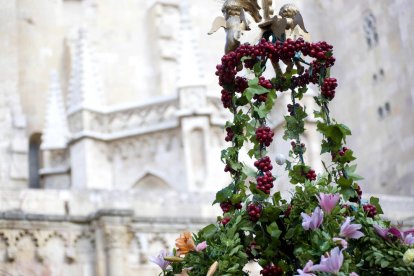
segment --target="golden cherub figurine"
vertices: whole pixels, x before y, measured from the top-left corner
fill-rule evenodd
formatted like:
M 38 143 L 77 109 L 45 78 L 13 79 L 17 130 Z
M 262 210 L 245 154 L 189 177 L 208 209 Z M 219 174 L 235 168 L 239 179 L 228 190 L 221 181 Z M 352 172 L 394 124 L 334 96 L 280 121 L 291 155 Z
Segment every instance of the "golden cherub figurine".
M 240 46 L 240 39 L 242 32 L 250 30 L 249 25 L 249 21 L 247 20 L 245 12 L 249 13 L 252 16 L 256 23 L 259 23 L 262 19 L 259 11 L 261 9 L 256 0 L 227 0 L 223 3 L 222 12 L 224 17 L 220 16 L 215 19 L 213 23 L 212 27 L 208 34 L 212 34 L 222 27 L 226 30 L 226 35 L 225 54 L 236 49 L 236 48 Z

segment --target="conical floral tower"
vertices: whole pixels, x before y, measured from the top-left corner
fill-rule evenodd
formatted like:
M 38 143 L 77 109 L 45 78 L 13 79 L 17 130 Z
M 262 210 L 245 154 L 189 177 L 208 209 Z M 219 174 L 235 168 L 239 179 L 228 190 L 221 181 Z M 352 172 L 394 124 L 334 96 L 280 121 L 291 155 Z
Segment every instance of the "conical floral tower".
M 208 225 L 196 234 L 185 232 L 176 240 L 176 246 L 170 257 L 164 254 L 155 259 L 167 276 L 181 273 L 189 275 L 250 275 L 245 269 L 247 262 L 255 262 L 261 267 L 260 274 L 265 276 L 280 275 L 410 275 L 414 273 L 414 230 L 401 231 L 379 216 L 382 212 L 378 199 L 373 197 L 367 201 L 361 199 L 362 192 L 357 182 L 362 178 L 356 174 L 355 158 L 352 150 L 345 145 L 346 138 L 352 134 L 348 127 L 331 117 L 329 106 L 337 91 L 337 80 L 330 75 L 330 70 L 334 65 L 333 47 L 325 42 L 309 43 L 300 37 L 294 40 L 288 37 L 286 30 L 291 30 L 299 26 L 303 34 L 307 33 L 301 14 L 294 6 L 289 4 L 282 7 L 278 15 L 272 17 L 264 15 L 265 20 L 259 24 L 262 30 L 262 39 L 252 44 L 237 45 L 233 40 L 236 36 L 227 36 L 228 46 L 236 46 L 225 54 L 217 68 L 223 106 L 233 114 L 233 119 L 226 123 L 226 140 L 230 145 L 222 151 L 221 159 L 232 180 L 227 187 L 217 192 L 214 203 L 220 204 L 223 213 L 214 224 Z M 268 147 L 273 143 L 274 133 L 268 125 L 268 117 L 277 99 L 277 92 L 290 95 L 291 101 L 286 108 L 284 138 L 292 143 L 289 157 L 285 160 L 277 159 L 278 165 L 285 165 L 293 188 L 291 197 L 283 199 L 277 190 L 278 180 L 272 173 L 274 156 L 269 155 Z M 305 158 L 306 147 L 302 139 L 305 133 L 305 120 L 312 116 L 317 122 L 317 130 L 322 136 L 321 155 L 328 155 L 329 162 L 323 162 L 324 174 L 317 175 L 311 163 Z M 216 19 L 215 24 L 222 24 L 228 34 L 250 30 L 243 10 L 252 9 L 252 1 L 225 1 L 223 7 L 224 19 Z M 318 86 L 319 92 L 314 98 L 316 110 L 308 110 L 302 100 L 310 85 Z M 241 161 L 243 147 L 249 147 L 248 156 L 254 160 L 254 170 Z M 268 77 L 271 69 L 273 77 Z M 287 66 L 283 71 L 282 63 Z

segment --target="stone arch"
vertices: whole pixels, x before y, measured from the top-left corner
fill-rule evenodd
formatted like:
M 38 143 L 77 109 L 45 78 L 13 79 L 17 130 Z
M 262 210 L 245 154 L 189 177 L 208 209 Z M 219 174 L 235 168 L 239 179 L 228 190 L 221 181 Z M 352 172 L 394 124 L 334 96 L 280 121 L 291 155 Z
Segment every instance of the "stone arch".
M 39 244 L 37 239 L 32 232 L 30 232 L 26 230 L 19 233 L 19 234 L 16 238 L 16 247 L 17 253 L 16 255 L 19 262 L 24 263 L 28 263 L 35 262 L 38 256 L 37 257 L 38 252 Z
M 153 173 L 149 172 L 147 172 L 137 181 L 135 183 L 132 187 L 134 189 L 152 190 L 153 189 L 168 189 L 170 188 L 166 181 L 165 181 L 160 177 Z
M 132 239 L 129 241 L 128 248 L 128 264 L 131 266 L 138 266 L 144 263 L 145 263 L 145 258 L 143 255 L 143 250 L 141 242 L 138 236 L 134 235 Z
M 194 176 L 194 182 L 196 186 L 200 186 L 204 183 L 207 173 L 206 169 L 207 167 L 207 157 L 205 149 L 206 144 L 205 133 L 205 129 L 198 127 L 194 127 L 189 133 L 190 154 L 191 160 L 192 171 Z
M 154 256 L 158 255 L 161 250 L 164 249 L 168 251 L 169 249 L 168 243 L 165 238 L 159 235 L 160 234 L 155 234 L 152 238 L 148 239 L 148 247 L 146 252 L 146 256 L 142 256 L 144 257 L 144 263 L 147 263 L 150 256 Z

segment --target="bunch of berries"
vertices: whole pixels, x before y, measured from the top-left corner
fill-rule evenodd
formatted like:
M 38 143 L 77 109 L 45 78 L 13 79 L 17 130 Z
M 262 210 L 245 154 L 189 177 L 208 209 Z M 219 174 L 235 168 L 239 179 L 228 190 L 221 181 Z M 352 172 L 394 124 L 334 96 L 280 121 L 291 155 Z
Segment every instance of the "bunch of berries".
M 257 177 L 257 188 L 267 194 L 270 194 L 270 189 L 273 188 L 273 184 L 274 178 L 271 172 L 269 171 L 268 171 L 262 176 Z
M 316 173 L 313 169 L 310 169 L 306 174 L 306 178 L 311 181 L 317 180 L 316 179 L 317 176 Z
M 236 172 L 228 165 L 226 165 L 224 169 L 224 172 L 228 172 L 232 173 Z
M 230 217 L 226 217 L 222 219 L 221 219 L 220 223 L 224 226 L 228 224 L 230 222 L 231 218 Z
M 354 185 L 356 185 L 355 190 L 355 191 L 357 194 L 358 195 L 354 197 L 349 199 L 350 202 L 354 202 L 359 203 L 361 201 L 362 195 L 362 191 L 361 187 L 357 184 Z
M 242 204 L 240 202 L 235 204 L 232 204 L 231 201 L 225 201 L 220 203 L 220 206 L 224 214 L 225 213 L 230 212 L 233 208 L 237 210 L 240 210 L 242 208 Z
M 263 77 L 261 77 L 259 78 L 259 82 L 258 84 L 263 87 L 267 89 L 272 89 L 273 87 L 272 83 L 268 80 Z M 253 98 L 258 102 L 266 102 L 267 98 L 267 93 L 264 94 L 256 95 L 255 94 Z
M 220 206 L 224 214 L 225 213 L 230 212 L 233 206 L 231 202 L 229 201 L 224 201 L 226 202 L 222 202 L 221 201 Z
M 321 88 L 322 94 L 323 96 L 329 100 L 332 100 L 335 96 L 335 90 L 337 86 L 337 80 L 334 78 L 326 78 Z
M 221 100 L 223 104 L 224 108 L 230 108 L 232 105 L 232 93 L 224 89 L 221 92 Z
M 305 153 L 306 149 L 305 145 L 306 144 L 302 143 L 300 145 L 295 143 L 297 142 L 292 141 L 291 143 L 292 149 L 293 151 L 296 155 Z
M 234 137 L 234 133 L 231 127 L 227 127 L 226 129 L 227 135 L 225 138 L 225 141 L 228 142 L 232 141 Z
M 268 127 L 259 127 L 256 131 L 256 138 L 260 143 L 265 145 L 266 147 L 270 146 L 270 145 L 273 141 L 274 132 Z
M 273 168 L 272 164 L 271 166 L 271 161 L 269 156 L 266 156 L 262 158 L 261 159 L 254 162 L 254 166 L 263 172 L 271 171 Z
M 264 267 L 260 272 L 263 276 L 279 276 L 283 275 L 283 269 L 276 265 L 268 265 Z
M 293 115 L 294 117 L 294 111 L 302 107 L 299 105 L 301 104 L 295 103 L 295 105 L 289 104 L 287 105 L 288 111 L 292 117 Z
M 261 206 L 260 206 L 253 204 L 249 204 L 247 208 L 247 211 L 249 215 L 249 219 L 254 222 L 257 222 L 259 219 L 261 215 L 262 210 Z
M 369 217 L 373 217 L 377 214 L 377 210 L 375 206 L 371 204 L 366 204 L 364 205 L 363 206 L 364 212 L 367 213 L 368 218 Z
M 244 77 L 236 76 L 235 81 L 235 88 L 236 92 L 243 93 L 248 87 L 248 82 L 246 78 Z

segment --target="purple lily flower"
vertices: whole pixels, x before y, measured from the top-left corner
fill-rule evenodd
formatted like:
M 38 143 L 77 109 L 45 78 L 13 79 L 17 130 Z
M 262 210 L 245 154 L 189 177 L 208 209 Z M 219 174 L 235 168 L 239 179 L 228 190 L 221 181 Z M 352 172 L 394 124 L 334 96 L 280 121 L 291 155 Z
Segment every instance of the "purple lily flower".
M 305 230 L 309 230 L 309 229 L 313 230 L 319 228 L 323 221 L 323 211 L 318 207 L 317 206 L 311 216 L 307 215 L 307 214 L 302 212 L 301 215 L 303 219 L 302 225 Z
M 167 255 L 167 253 L 165 249 L 162 249 L 159 254 L 160 255 L 150 257 L 149 260 L 154 263 L 158 265 L 164 272 L 171 263 L 165 260 L 164 257 L 168 256 Z
M 360 231 L 357 231 L 362 228 L 362 225 L 360 224 L 351 224 L 352 219 L 349 217 L 347 217 L 345 221 L 342 225 L 340 230 L 340 234 L 338 234 L 342 237 L 354 239 L 358 239 L 365 235 Z
M 376 224 L 373 225 L 375 231 L 378 235 L 384 239 L 387 239 L 388 229 L 385 229 Z
M 403 239 L 404 244 L 408 245 L 411 246 L 409 245 L 414 245 L 414 235 L 410 233 L 408 235 L 404 235 L 404 241 Z
M 403 232 L 398 229 L 394 227 L 392 227 L 388 229 L 383 228 L 377 225 L 373 225 L 375 232 L 385 240 L 389 240 L 393 238 L 395 239 L 401 240 L 404 244 L 409 245 L 413 245 L 414 243 L 414 229 L 411 229 Z
M 328 214 L 330 214 L 339 201 L 340 197 L 339 194 L 329 194 L 319 193 L 319 196 L 317 196 L 319 203 L 324 212 L 325 212 Z
M 196 251 L 199 252 L 205 250 L 207 248 L 207 244 L 206 241 L 204 241 L 200 243 L 196 246 Z
M 335 247 L 335 248 L 331 250 L 327 257 L 323 256 L 321 256 L 321 260 L 319 265 L 315 265 L 310 269 L 313 271 L 329 272 L 334 273 L 339 273 L 339 271 L 343 263 L 344 257 L 342 253 L 342 250 L 339 249 L 339 247 Z
M 306 264 L 304 268 L 302 269 L 304 270 L 298 269 L 297 270 L 298 274 L 294 275 L 297 276 L 316 276 L 315 274 L 311 273 L 312 271 L 313 263 L 310 259 Z

